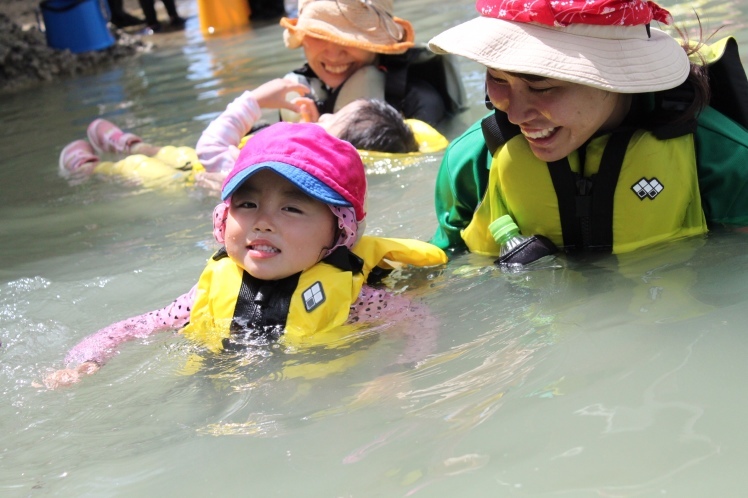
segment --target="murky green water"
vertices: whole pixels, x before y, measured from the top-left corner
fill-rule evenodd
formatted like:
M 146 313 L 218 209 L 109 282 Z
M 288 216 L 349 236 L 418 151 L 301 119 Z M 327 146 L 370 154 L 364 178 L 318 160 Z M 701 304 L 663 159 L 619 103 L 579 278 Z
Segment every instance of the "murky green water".
M 84 336 L 116 320 L 162 306 L 191 287 L 214 248 L 209 215 L 216 201 L 195 190 L 149 191 L 96 180 L 71 187 L 57 176 L 57 156 L 65 143 L 83 136 L 88 122 L 102 115 L 156 143 L 193 145 L 202 129 L 239 93 L 299 65 L 302 53 L 282 49 L 277 25 L 258 26 L 236 35 L 203 40 L 194 17 L 185 32 L 161 37 L 160 48 L 106 72 L 0 97 L 0 258 L 0 421 L 0 494 L 4 496 L 278 496 L 360 497 L 399 496 L 738 497 L 748 488 L 743 379 L 748 378 L 748 234 L 724 231 L 619 258 L 565 261 L 562 268 L 517 274 L 501 274 L 484 258 L 464 255 L 439 272 L 418 271 L 396 282 L 429 308 L 438 325 L 434 351 L 413 369 L 381 380 L 380 373 L 401 350 L 401 340 L 367 340 L 354 365 L 322 378 L 293 377 L 275 370 L 272 357 L 239 362 L 210 359 L 193 375 L 194 349 L 174 333 L 128 344 L 101 371 L 73 388 L 53 391 L 32 387 L 49 370 L 61 367 L 65 352 Z M 427 239 L 433 231 L 432 194 L 438 155 L 398 171 L 370 176 L 368 233 Z M 415 23 L 419 42 L 474 14 L 471 1 L 439 5 L 425 0 L 398 0 L 395 12 Z M 746 8 L 733 1 L 677 5 L 672 11 L 685 17 L 696 7 L 708 31 L 726 23 L 723 34 L 735 34 L 746 48 Z M 478 66 L 462 64 L 472 107 L 443 130 L 451 138 L 483 114 L 483 76 Z M 408 325 L 392 323 L 387 332 L 401 332 Z

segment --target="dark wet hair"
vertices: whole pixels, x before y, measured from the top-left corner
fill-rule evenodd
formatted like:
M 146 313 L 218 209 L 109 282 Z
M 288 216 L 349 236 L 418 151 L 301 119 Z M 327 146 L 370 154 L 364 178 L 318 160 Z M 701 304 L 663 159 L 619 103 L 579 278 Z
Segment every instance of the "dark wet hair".
M 696 122 L 699 114 L 709 105 L 711 96 L 707 64 L 698 53 L 705 43 L 699 22 L 698 40 L 689 39 L 687 31 L 674 27 L 682 41 L 681 46 L 689 57 L 694 56 L 702 60 L 690 63 L 689 73 L 685 81 L 675 88 L 652 93 L 654 100 L 654 108 L 638 116 L 639 126 L 665 138 L 669 138 L 670 130 L 679 133 L 689 130 L 695 130 Z M 640 95 L 635 93 L 635 98 L 639 98 L 639 103 L 646 102 L 646 94 Z
M 400 153 L 414 152 L 418 151 L 418 144 L 411 129 L 405 122 L 401 114 L 394 108 L 382 100 L 370 99 L 364 99 L 365 101 L 350 119 L 339 138 L 350 143 L 359 150 L 366 150 L 379 152 Z
M 691 62 L 689 74 L 684 85 L 692 91 L 693 95 L 693 100 L 689 106 L 685 109 L 679 120 L 684 120 L 695 119 L 704 108 L 708 106 L 711 97 L 707 64 L 698 53 L 705 43 L 700 19 L 697 14 L 697 22 L 699 33 L 698 40 L 691 40 L 686 31 L 676 26 L 675 29 L 680 38 L 683 40 L 681 44 L 688 56 L 697 55 L 701 60 L 697 63 Z M 710 39 L 716 32 L 709 37 Z

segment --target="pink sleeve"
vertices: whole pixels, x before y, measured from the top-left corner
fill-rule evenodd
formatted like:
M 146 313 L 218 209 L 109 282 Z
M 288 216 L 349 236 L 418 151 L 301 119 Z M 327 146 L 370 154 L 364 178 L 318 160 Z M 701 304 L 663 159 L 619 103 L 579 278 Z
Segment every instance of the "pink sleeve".
M 201 163 L 208 172 L 229 172 L 233 166 L 236 158 L 235 150 L 229 146 L 238 147 L 243 137 L 250 131 L 252 127 L 261 116 L 261 109 L 250 91 L 246 91 L 227 106 L 226 110 L 213 121 L 209 125 L 200 136 L 196 146 L 196 152 Z
M 402 328 L 405 341 L 405 347 L 394 362 L 393 365 L 407 365 L 421 361 L 436 350 L 437 333 L 439 322 L 425 305 L 413 301 L 402 295 L 364 285 L 357 301 L 351 306 L 350 321 L 355 322 L 407 322 L 406 326 Z
M 68 366 L 80 364 L 89 361 L 102 364 L 116 354 L 117 347 L 124 342 L 137 338 L 144 338 L 156 332 L 184 327 L 189 321 L 191 308 L 193 304 L 197 286 L 194 286 L 189 292 L 181 296 L 164 308 L 153 311 L 112 324 L 85 338 L 70 350 L 66 356 L 65 361 Z

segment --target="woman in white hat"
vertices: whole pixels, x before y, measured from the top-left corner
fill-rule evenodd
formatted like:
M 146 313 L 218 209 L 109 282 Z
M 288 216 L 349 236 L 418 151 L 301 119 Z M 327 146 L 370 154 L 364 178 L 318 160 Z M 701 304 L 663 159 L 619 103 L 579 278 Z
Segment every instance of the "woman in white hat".
M 436 187 L 436 205 L 439 227 L 431 242 L 441 247 L 497 256 L 499 249 L 487 226 L 502 215 L 511 214 L 524 235 L 542 234 L 566 250 L 602 250 L 621 253 L 664 240 L 706 233 L 707 221 L 748 225 L 748 132 L 725 114 L 745 123 L 748 83 L 739 61 L 725 73 L 735 77 L 743 92 L 719 112 L 708 105 L 710 81 L 702 64 L 692 64 L 680 43 L 664 32 L 649 26 L 652 21 L 669 22 L 670 14 L 652 2 L 641 0 L 571 0 L 560 2 L 545 0 L 478 0 L 477 8 L 481 16 L 441 33 L 428 43 L 434 52 L 459 54 L 486 66 L 487 104 L 496 112 L 454 141 L 442 161 Z M 719 48 L 724 52 L 738 54 L 734 40 L 726 39 Z
M 384 100 L 403 113 L 404 117 L 418 119 L 434 125 L 446 114 L 445 101 L 449 98 L 440 94 L 437 83 L 430 81 L 417 71 L 408 71 L 410 64 L 427 49 L 414 48 L 414 31 L 410 22 L 393 16 L 393 0 L 299 0 L 297 19 L 282 18 L 280 24 L 285 28 L 284 41 L 288 49 L 303 48 L 307 62 L 303 67 L 286 76 L 308 86 L 320 114 L 335 112 L 357 98 L 371 98 Z

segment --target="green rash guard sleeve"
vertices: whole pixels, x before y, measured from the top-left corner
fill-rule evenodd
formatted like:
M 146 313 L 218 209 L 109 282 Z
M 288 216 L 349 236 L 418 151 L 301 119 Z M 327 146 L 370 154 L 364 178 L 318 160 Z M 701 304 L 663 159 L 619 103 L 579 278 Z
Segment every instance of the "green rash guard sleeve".
M 468 250 L 460 235 L 461 230 L 469 224 L 476 209 L 482 199 L 486 189 L 491 162 L 491 158 L 483 134 L 480 121 L 478 121 L 450 144 L 445 152 L 437 175 L 435 189 L 435 205 L 438 227 L 430 242 L 449 253 Z
M 739 225 L 748 225 L 748 131 L 711 107 L 707 107 L 699 116 L 696 137 L 698 174 L 702 205 L 708 223 Z

